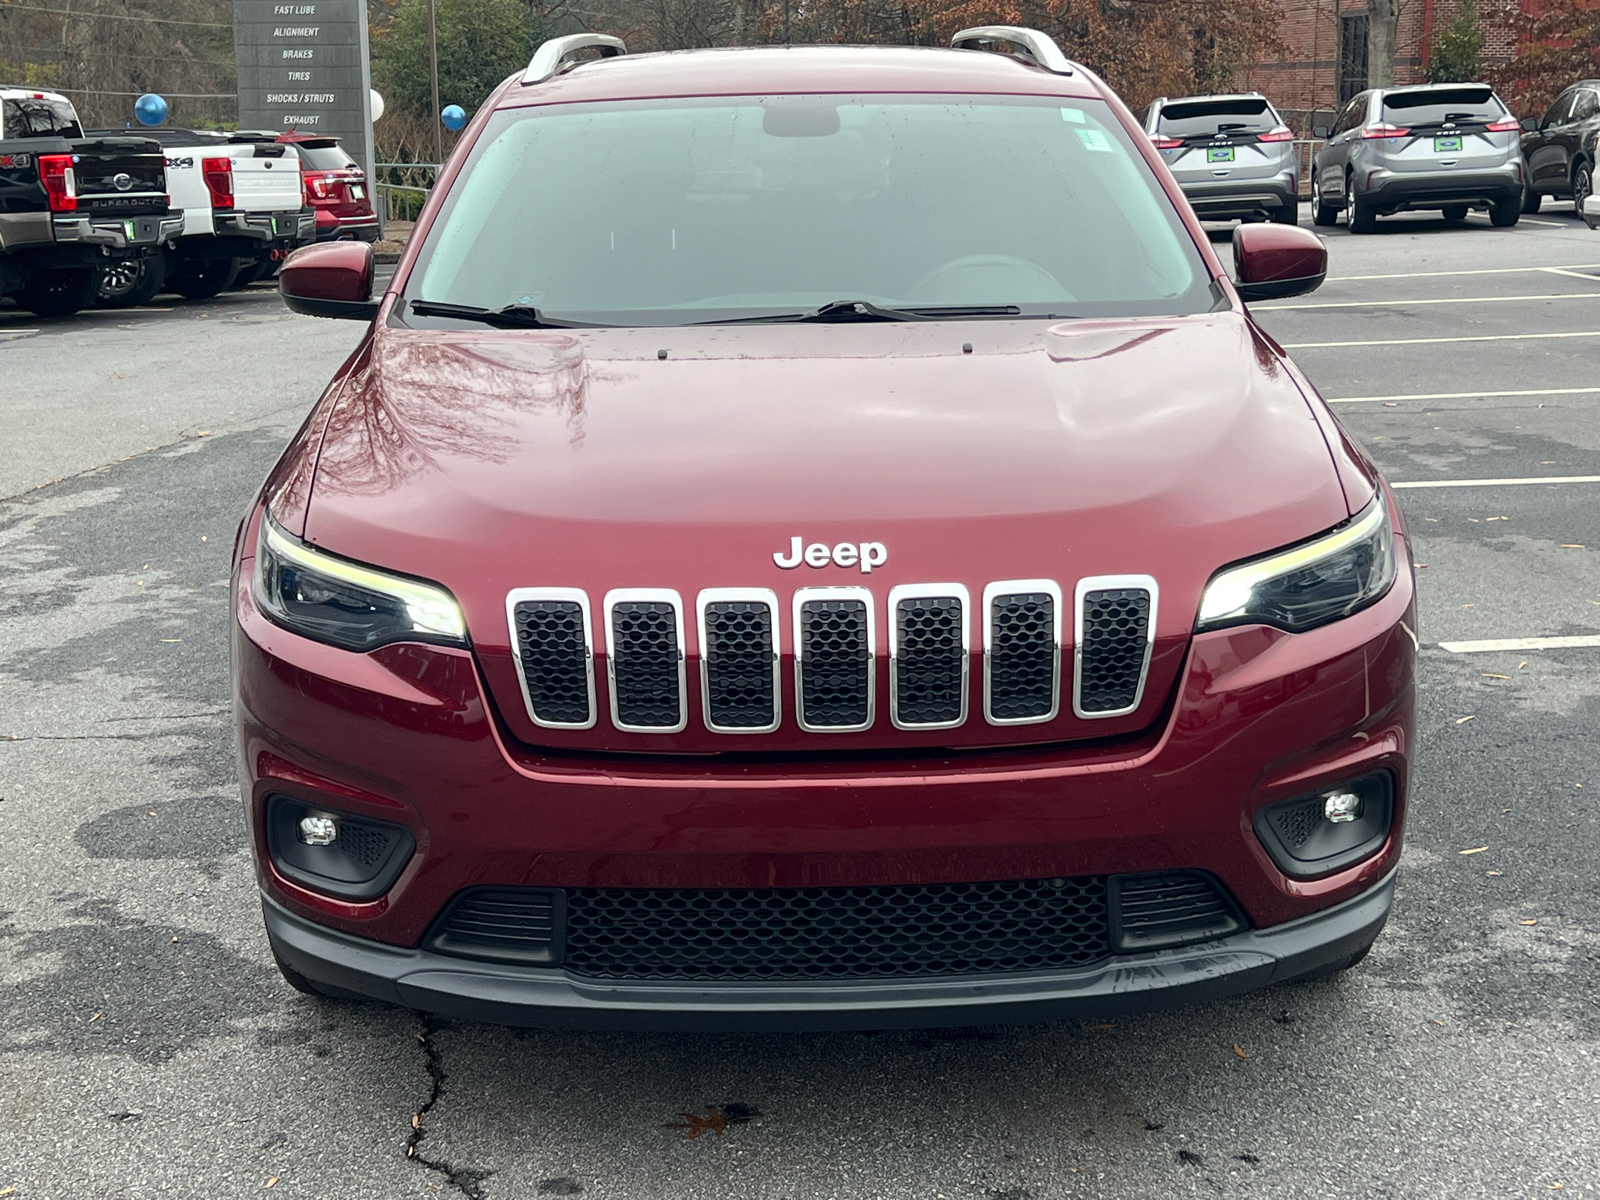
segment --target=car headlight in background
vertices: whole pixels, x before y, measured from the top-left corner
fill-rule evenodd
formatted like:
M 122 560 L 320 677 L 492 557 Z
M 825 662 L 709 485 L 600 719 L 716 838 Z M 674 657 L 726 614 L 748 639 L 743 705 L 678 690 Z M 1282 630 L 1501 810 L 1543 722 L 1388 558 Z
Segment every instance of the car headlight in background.
M 416 641 L 463 647 L 467 645 L 464 617 L 451 594 L 437 586 L 383 572 L 323 553 L 286 534 L 264 512 L 258 541 L 254 590 L 257 605 L 272 621 L 300 635 L 351 651 L 364 652 L 396 641 Z
M 1265 624 L 1291 632 L 1302 632 L 1352 614 L 1380 599 L 1393 583 L 1396 571 L 1393 534 L 1381 492 L 1360 514 L 1334 532 L 1283 551 L 1223 570 L 1212 579 L 1202 595 L 1196 632 L 1244 624 Z

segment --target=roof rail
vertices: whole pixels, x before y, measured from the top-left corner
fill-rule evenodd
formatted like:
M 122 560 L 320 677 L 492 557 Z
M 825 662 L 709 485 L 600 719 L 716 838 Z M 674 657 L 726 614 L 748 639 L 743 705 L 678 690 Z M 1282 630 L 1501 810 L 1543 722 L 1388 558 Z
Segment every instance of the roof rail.
M 586 33 L 561 37 L 545 41 L 534 54 L 521 82 L 525 86 L 544 82 L 556 75 L 571 56 L 585 49 L 598 49 L 602 58 L 626 54 L 625 44 L 620 38 L 603 34 Z
M 1046 34 L 1037 30 L 1014 26 L 994 25 L 966 29 L 954 35 L 951 44 L 954 49 L 982 49 L 993 43 L 1006 43 L 1013 47 L 1012 55 L 1056 74 L 1069 75 L 1073 73 L 1072 65 L 1054 41 Z

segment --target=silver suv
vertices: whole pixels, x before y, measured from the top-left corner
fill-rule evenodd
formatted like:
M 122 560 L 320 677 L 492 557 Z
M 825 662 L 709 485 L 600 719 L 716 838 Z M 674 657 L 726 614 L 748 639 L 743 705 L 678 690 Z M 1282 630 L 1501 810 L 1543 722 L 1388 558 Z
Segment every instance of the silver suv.
M 1298 217 L 1298 168 L 1291 131 L 1263 94 L 1251 93 L 1156 99 L 1145 112 L 1145 128 L 1199 217 L 1208 220 L 1264 218 L 1295 225 Z
M 1442 84 L 1360 92 L 1342 109 L 1332 130 L 1313 131 L 1329 140 L 1315 156 L 1313 174 L 1314 224 L 1334 226 L 1339 212 L 1346 212 L 1351 232 L 1373 232 L 1377 216 L 1418 209 L 1438 209 L 1449 222 L 1463 220 L 1470 208 L 1488 208 L 1493 226 L 1515 226 L 1520 214 L 1525 183 L 1518 124 L 1488 84 Z

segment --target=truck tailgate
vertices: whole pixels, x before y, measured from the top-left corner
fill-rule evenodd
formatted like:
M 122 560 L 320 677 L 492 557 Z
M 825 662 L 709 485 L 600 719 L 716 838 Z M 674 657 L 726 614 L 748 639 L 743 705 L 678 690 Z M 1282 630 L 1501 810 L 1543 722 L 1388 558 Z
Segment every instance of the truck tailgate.
M 299 210 L 304 203 L 298 157 L 291 155 L 269 158 L 234 154 L 233 177 L 236 212 L 287 212 Z

